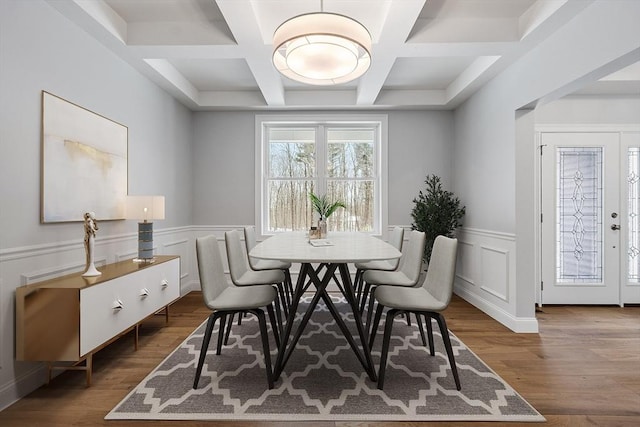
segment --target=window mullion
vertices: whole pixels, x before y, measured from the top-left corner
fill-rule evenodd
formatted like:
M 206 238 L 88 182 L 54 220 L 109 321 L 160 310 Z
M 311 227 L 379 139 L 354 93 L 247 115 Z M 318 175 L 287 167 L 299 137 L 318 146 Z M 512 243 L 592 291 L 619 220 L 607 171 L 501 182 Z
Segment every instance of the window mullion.
M 316 143 L 316 162 L 317 184 L 316 194 L 326 194 L 327 190 L 327 137 L 326 126 L 321 124 L 317 126 Z

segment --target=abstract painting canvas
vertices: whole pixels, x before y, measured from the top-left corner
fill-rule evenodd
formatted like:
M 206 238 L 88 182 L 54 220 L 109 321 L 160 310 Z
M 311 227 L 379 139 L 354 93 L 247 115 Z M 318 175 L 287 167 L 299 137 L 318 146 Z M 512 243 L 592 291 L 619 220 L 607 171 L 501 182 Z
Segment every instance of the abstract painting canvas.
M 127 192 L 127 169 L 128 131 L 127 127 L 47 92 L 42 91 L 42 190 L 41 219 L 42 223 L 55 222 L 82 221 L 84 212 L 95 212 L 97 218 L 101 220 L 123 219 Z

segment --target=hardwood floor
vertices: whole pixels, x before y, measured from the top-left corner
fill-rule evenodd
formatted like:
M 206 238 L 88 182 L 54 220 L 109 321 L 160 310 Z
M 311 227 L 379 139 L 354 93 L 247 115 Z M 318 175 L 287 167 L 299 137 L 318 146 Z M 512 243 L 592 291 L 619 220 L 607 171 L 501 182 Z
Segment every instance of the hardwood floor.
M 455 297 L 445 314 L 450 329 L 470 348 L 546 417 L 550 426 L 640 426 L 640 307 L 625 307 L 544 306 L 538 314 L 540 334 L 516 334 L 459 298 Z M 207 317 L 209 311 L 202 305 L 200 293 L 191 293 L 171 306 L 169 324 L 165 326 L 163 314 L 144 321 L 140 329 L 139 351 L 133 351 L 133 334 L 127 334 L 95 355 L 92 387 L 85 387 L 85 374 L 75 371 L 65 372 L 0 413 L 0 426 L 84 426 L 199 425 L 272 427 L 278 426 L 329 427 L 392 426 L 405 427 L 438 425 L 449 426 L 494 426 L 499 423 L 416 423 L 320 422 L 316 423 L 282 422 L 186 422 L 104 421 L 104 416 Z

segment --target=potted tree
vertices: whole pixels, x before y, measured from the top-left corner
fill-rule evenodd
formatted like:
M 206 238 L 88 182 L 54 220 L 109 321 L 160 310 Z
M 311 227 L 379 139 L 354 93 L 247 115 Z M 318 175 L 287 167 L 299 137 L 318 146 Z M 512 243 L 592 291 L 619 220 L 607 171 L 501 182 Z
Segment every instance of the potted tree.
M 424 232 L 426 236 L 426 242 L 423 260 L 428 264 L 435 239 L 438 235 L 444 235 L 448 237 L 453 237 L 456 229 L 462 225 L 462 218 L 465 214 L 465 206 L 461 206 L 459 199 L 451 192 L 444 190 L 441 183 L 440 177 L 433 175 L 427 175 L 425 180 L 426 188 L 424 192 L 420 191 L 418 196 L 413 199 L 414 205 L 411 214 L 413 220 L 412 229 Z
M 317 196 L 312 191 L 309 195 L 314 209 L 319 215 L 318 228 L 321 238 L 325 238 L 327 233 L 327 220 L 339 207 L 345 208 L 346 206 L 340 201 L 331 202 L 325 193 L 325 195 Z

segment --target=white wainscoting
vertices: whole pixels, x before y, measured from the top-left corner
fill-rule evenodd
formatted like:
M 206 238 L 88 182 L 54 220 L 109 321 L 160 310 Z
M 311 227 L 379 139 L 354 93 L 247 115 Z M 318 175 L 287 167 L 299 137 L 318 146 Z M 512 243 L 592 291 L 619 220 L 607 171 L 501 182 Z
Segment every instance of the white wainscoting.
M 14 337 L 14 296 L 16 287 L 79 271 L 84 268 L 85 253 L 82 239 L 57 243 L 0 250 L 0 269 L 2 273 L 0 280 L 0 410 L 44 384 L 46 377 L 46 369 L 43 363 L 15 362 Z M 513 235 L 470 229 L 461 229 L 459 233 L 459 256 L 455 292 L 463 298 L 515 331 L 524 332 L 537 331 L 537 322 L 533 319 L 518 319 L 515 315 L 515 240 Z M 225 254 L 224 232 L 233 229 L 242 229 L 245 225 L 227 225 L 223 226 L 194 226 L 154 230 L 155 253 L 162 255 L 179 255 L 181 259 L 181 295 L 200 289 L 195 251 L 195 238 L 212 234 L 217 237 L 221 253 Z M 103 237 L 97 236 L 95 249 L 98 266 L 135 257 L 137 253 L 137 232 L 124 235 Z M 293 281 L 297 279 L 300 264 L 294 264 L 291 272 Z M 225 255 L 224 262 L 225 274 L 229 274 Z M 411 226 L 403 226 L 407 232 Z
M 538 332 L 538 324 L 535 318 L 521 318 L 517 316 L 515 295 L 517 291 L 516 276 L 516 252 L 515 235 L 470 228 L 463 228 L 458 231 L 459 248 L 455 287 L 453 292 L 483 311 L 515 332 Z

